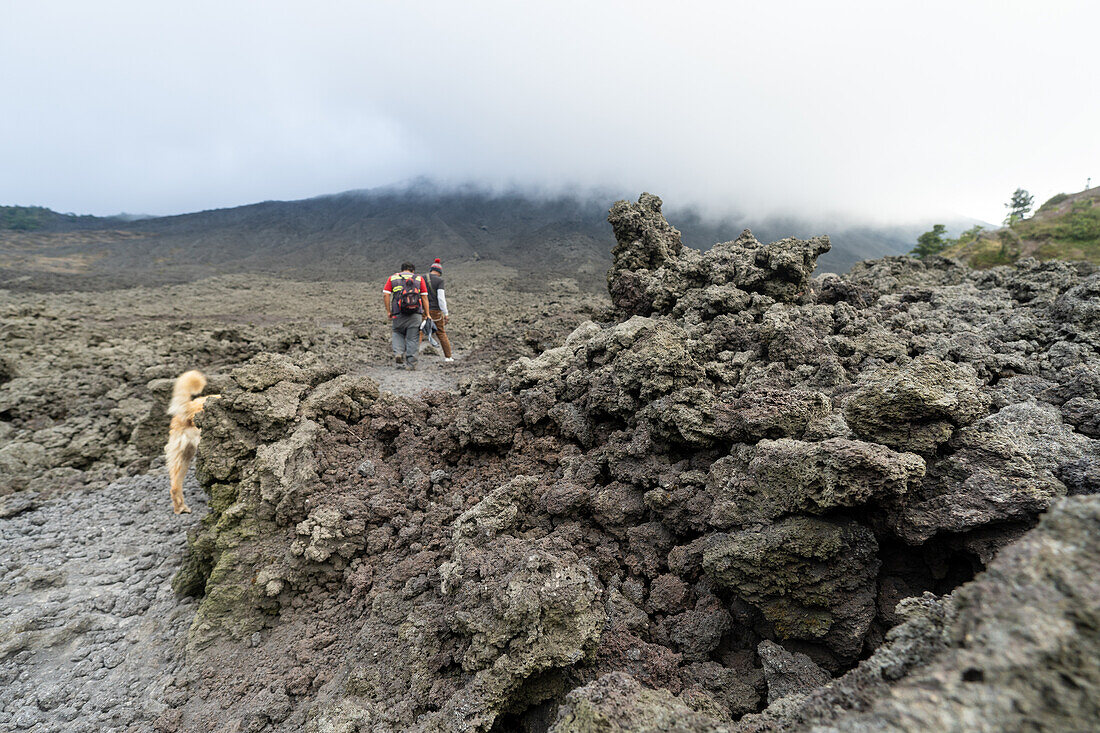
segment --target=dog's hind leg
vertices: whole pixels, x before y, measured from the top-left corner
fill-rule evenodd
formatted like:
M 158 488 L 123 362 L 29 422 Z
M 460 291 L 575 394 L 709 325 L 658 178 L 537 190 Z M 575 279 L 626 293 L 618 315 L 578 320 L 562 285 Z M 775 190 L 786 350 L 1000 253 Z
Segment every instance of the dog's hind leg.
M 194 450 L 191 446 L 181 442 L 174 445 L 171 442 L 166 450 L 170 481 L 170 494 L 175 514 L 186 513 L 191 513 L 191 509 L 186 504 L 183 497 L 183 482 L 186 476 Z

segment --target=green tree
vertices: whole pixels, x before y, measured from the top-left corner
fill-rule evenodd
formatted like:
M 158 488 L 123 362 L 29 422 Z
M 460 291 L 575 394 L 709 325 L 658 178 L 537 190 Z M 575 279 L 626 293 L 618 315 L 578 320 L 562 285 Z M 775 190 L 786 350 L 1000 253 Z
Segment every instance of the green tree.
M 920 258 L 940 253 L 953 242 L 945 238 L 946 228 L 944 224 L 935 224 L 931 230 L 920 235 L 917 240 L 917 246 L 909 253 Z
M 1004 223 L 1010 226 L 1016 222 L 1024 219 L 1033 206 L 1034 197 L 1025 190 L 1017 187 L 1010 200 L 1005 206 L 1009 211 Z

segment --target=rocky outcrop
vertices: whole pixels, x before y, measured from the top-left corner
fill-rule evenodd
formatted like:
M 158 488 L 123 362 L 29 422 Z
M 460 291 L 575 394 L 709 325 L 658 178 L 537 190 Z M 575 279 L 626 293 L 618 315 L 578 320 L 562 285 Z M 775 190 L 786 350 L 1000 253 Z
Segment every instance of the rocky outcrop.
M 911 486 L 920 485 L 926 464 L 918 455 L 897 453 L 882 445 L 839 438 L 831 438 L 818 442 L 806 442 L 783 438 L 778 440 L 761 440 L 752 448 L 740 448 L 712 464 L 708 477 L 708 486 L 714 493 L 715 505 L 709 522 L 717 527 L 748 524 L 774 520 L 790 514 L 823 514 L 837 508 L 862 506 L 869 503 L 890 504 L 906 495 Z
M 608 286 L 614 305 L 625 314 L 675 313 L 680 316 L 705 319 L 760 301 L 754 294 L 779 302 L 791 302 L 806 292 L 817 258 L 830 249 L 828 237 L 820 237 L 809 240 L 786 239 L 766 245 L 761 243 L 746 229 L 736 241 L 716 244 L 705 253 L 683 249 L 679 232 L 666 221 L 661 213 L 662 199 L 651 194 L 643 194 L 637 203 L 618 202 L 612 207 L 609 218 L 617 243 L 613 251 L 613 265 L 608 274 Z
M 592 733 L 599 730 L 609 733 L 661 733 L 665 731 L 683 731 L 693 733 L 720 733 L 729 729 L 725 725 L 693 710 L 682 701 L 665 691 L 645 688 L 628 674 L 615 672 L 600 678 L 597 682 L 572 692 L 567 696 L 557 719 L 550 730 L 554 733 Z
M 452 630 L 471 641 L 462 659 L 462 669 L 475 675 L 470 685 L 476 693 L 462 696 L 445 707 L 438 723 L 444 729 L 454 729 L 463 725 L 491 724 L 510 693 L 528 678 L 561 668 L 569 668 L 593 654 L 607 619 L 603 601 L 604 590 L 595 575 L 574 553 L 549 537 L 541 541 L 517 539 L 511 532 L 522 519 L 522 509 L 530 507 L 536 482 L 528 477 L 521 477 L 494 491 L 454 522 L 452 559 L 440 569 L 442 592 L 459 609 L 451 622 Z M 542 702 L 534 697 L 527 704 Z
M 1078 493 L 1094 493 L 1100 488 L 1095 471 L 1100 457 L 1100 445 L 1067 426 L 1053 406 L 1029 400 L 1012 404 L 959 432 L 951 441 L 952 453 L 939 461 L 920 489 L 891 519 L 896 532 L 911 543 L 918 544 L 940 531 L 962 532 L 991 524 L 1031 520 L 1048 507 L 1054 499 L 1067 493 L 1067 483 Z
M 840 522 L 808 517 L 791 517 L 774 524 L 745 530 L 729 535 L 717 534 L 706 537 L 701 569 L 720 587 L 747 601 L 760 610 L 781 639 L 823 640 L 828 649 L 846 661 L 854 659 L 862 649 L 863 641 L 874 615 L 875 581 L 879 567 L 876 541 L 870 530 L 855 522 Z
M 906 600 L 901 611 L 907 620 L 888 634 L 886 642 L 872 657 L 836 681 L 801 698 L 784 700 L 760 716 L 748 716 L 738 728 L 744 731 L 785 730 L 826 724 L 832 730 L 904 729 L 945 730 L 972 725 L 981 729 L 1002 730 L 1029 726 L 1048 730 L 1088 729 L 1100 710 L 1094 693 L 1100 683 L 1100 638 L 1090 625 L 1100 611 L 1100 594 L 1095 584 L 1100 572 L 1100 496 L 1061 499 L 1031 532 L 1003 550 L 982 576 L 941 601 L 931 596 Z
M 819 667 L 806 655 L 788 651 L 776 643 L 766 640 L 757 647 L 768 688 L 768 704 L 770 705 L 781 699 L 793 696 L 800 696 L 813 691 L 831 682 L 831 676 L 824 670 Z
M 949 439 L 956 427 L 966 425 L 986 413 L 989 400 L 980 395 L 974 371 L 969 366 L 949 363 L 932 356 L 921 356 L 901 366 L 887 365 L 872 373 L 845 402 L 845 414 L 848 423 L 859 435 L 897 449 L 929 454 Z
M 379 396 L 372 380 L 333 375 L 326 367 L 300 367 L 284 356 L 264 352 L 209 385 L 221 393 L 221 399 L 208 402 L 199 419 L 204 438 L 196 470 L 212 500 L 201 529 L 192 534 L 185 564 L 172 583 L 179 593 L 203 597 L 192 625 L 191 643 L 198 646 L 223 633 L 240 640 L 265 627 L 265 616 L 279 611 L 281 594 L 288 593 L 301 574 L 316 575 L 321 563 L 340 570 L 363 546 L 363 523 L 345 520 L 340 504 L 314 502 L 313 494 L 321 488 L 315 450 L 325 417 L 356 417 Z M 283 538 L 292 538 L 288 548 Z
M 810 277 L 827 238 L 760 243 L 748 232 L 703 254 L 684 247 L 653 196 L 617 204 L 609 216 L 618 241 L 608 285 L 620 318 L 582 324 L 562 343 L 450 395 L 434 392 L 400 400 L 355 379 L 263 354 L 219 386 L 227 396 L 206 415 L 201 475 L 213 508 L 177 586 L 205 594 L 192 636 L 196 656 L 241 664 L 241 643 L 251 644 L 246 671 L 218 672 L 198 683 L 196 699 L 218 699 L 231 711 L 253 710 L 256 729 L 357 730 L 751 730 L 834 724 L 860 714 L 895 725 L 911 714 L 939 729 L 986 714 L 1011 729 L 1031 708 L 1046 716 L 1056 703 L 1034 696 L 1060 670 L 1081 692 L 1062 682 L 1051 698 L 1075 716 L 1085 714 L 1098 686 L 1089 661 L 1069 651 L 1075 635 L 1095 637 L 1089 593 L 1091 498 L 1097 487 L 1100 459 L 1086 406 L 1100 399 L 1100 346 L 1088 301 L 1097 275 L 1086 268 L 1027 267 L 978 273 L 941 259 L 890 258 L 860 265 L 849 276 Z M 1053 628 L 1025 640 L 1025 600 L 1040 593 Z M 922 711 L 922 679 L 947 697 L 943 713 Z M 207 728 L 197 702 L 177 722 L 184 730 Z M 994 649 L 1020 636 L 1020 648 L 998 663 Z

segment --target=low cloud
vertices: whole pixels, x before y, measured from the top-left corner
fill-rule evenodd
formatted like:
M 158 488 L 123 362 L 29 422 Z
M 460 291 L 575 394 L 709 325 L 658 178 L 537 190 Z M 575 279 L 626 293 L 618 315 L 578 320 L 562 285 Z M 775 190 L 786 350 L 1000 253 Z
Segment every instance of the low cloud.
M 895 221 L 958 213 L 998 221 L 1010 191 L 1021 185 L 1043 198 L 1100 177 L 1100 139 L 1094 133 L 1100 105 L 1086 69 L 1100 13 L 1092 3 L 747 3 L 350 3 L 189 4 L 168 10 L 159 4 L 54 2 L 9 5 L 0 28 L 0 67 L 10 72 L 0 106 L 0 203 L 45 204 L 72 211 L 170 213 L 377 186 L 415 177 L 557 192 L 580 186 L 635 193 L 645 189 L 716 214 Z

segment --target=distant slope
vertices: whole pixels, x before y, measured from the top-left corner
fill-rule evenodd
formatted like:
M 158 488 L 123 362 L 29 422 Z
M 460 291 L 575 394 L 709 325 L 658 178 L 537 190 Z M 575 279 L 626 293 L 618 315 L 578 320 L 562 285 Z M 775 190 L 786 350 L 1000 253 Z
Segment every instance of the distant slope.
M 31 230 L 0 231 L 0 287 L 27 289 L 93 289 L 187 281 L 216 272 L 258 271 L 311 279 L 371 279 L 393 270 L 406 258 L 424 264 L 436 257 L 453 262 L 493 259 L 532 275 L 531 280 L 573 276 L 585 287 L 603 288 L 613 239 L 605 218 L 612 199 L 536 198 L 518 194 L 494 195 L 478 191 L 446 191 L 424 183 L 407 188 L 349 192 L 297 201 L 272 201 L 232 208 L 137 220 L 40 214 L 43 225 Z M 831 230 L 798 219 L 732 219 L 715 222 L 668 203 L 668 217 L 683 232 L 685 244 L 701 249 L 735 238 L 746 225 L 763 241 L 825 233 L 832 237 L 833 251 L 822 258 L 822 270 L 844 271 L 858 260 L 905 252 L 922 226 L 883 228 L 854 227 Z
M 90 215 L 63 214 L 44 207 L 36 206 L 0 206 L 0 231 L 67 231 L 113 225 L 125 220 L 121 217 L 98 217 Z
M 974 241 L 949 248 L 943 252 L 944 256 L 961 259 L 978 268 L 1010 263 L 1022 257 L 1030 256 L 1042 260 L 1058 259 L 1087 261 L 1100 264 L 1100 186 L 1073 194 L 1058 194 L 1043 204 L 1031 218 L 1020 221 L 1010 227 L 984 232 Z

